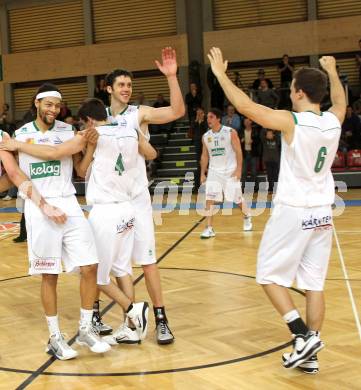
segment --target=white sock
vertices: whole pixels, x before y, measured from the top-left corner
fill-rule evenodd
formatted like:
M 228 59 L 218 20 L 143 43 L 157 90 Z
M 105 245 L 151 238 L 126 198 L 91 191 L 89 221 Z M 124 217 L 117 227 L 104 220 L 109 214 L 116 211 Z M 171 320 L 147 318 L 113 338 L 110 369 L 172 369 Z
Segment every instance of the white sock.
M 86 309 L 81 308 L 80 311 L 80 328 L 88 327 L 91 326 L 92 323 L 93 309 L 88 310 Z
M 54 316 L 46 316 L 47 323 L 50 335 L 50 336 L 60 334 L 59 324 L 58 319 L 58 315 Z
M 297 310 L 295 309 L 287 313 L 283 316 L 284 321 L 287 323 L 289 323 L 297 319 L 298 318 L 300 318 L 300 316 Z

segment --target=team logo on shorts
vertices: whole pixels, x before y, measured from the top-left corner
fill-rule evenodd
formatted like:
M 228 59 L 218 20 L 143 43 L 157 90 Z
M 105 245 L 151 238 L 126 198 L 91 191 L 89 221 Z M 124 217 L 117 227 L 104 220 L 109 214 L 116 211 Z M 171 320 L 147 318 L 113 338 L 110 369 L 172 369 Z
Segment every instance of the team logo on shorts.
M 330 215 L 318 218 L 319 217 L 313 217 L 311 214 L 310 218 L 302 220 L 302 230 L 316 229 L 321 230 L 332 228 L 332 216 L 330 216 Z
M 60 176 L 61 168 L 61 162 L 58 160 L 55 160 L 51 161 L 35 163 L 31 163 L 30 166 L 30 173 L 31 179 L 37 179 L 47 177 L 56 176 Z
M 33 269 L 38 271 L 45 270 L 54 270 L 56 266 L 56 261 L 53 259 L 36 259 L 34 260 L 33 261 Z
M 125 222 L 126 221 L 122 221 L 122 223 L 117 225 L 116 230 L 117 228 L 117 234 L 120 234 L 126 231 L 131 230 L 134 226 L 135 219 L 134 217 L 129 220 Z

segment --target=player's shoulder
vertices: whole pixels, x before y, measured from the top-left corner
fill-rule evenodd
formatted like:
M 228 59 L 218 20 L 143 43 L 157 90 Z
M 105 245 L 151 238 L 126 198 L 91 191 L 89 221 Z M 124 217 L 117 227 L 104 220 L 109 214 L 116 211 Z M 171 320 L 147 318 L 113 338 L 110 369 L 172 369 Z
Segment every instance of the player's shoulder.
M 209 128 L 203 135 L 203 138 L 207 138 L 206 137 L 212 136 L 212 132 Z
M 73 133 L 74 129 L 73 126 L 64 122 L 57 120 L 56 119 L 52 130 L 58 132 L 65 132 L 72 131 Z
M 34 125 L 34 121 L 33 121 L 22 125 L 20 128 L 15 131 L 15 137 L 16 137 L 23 134 L 26 135 L 26 134 L 35 133 L 37 132 L 37 130 Z

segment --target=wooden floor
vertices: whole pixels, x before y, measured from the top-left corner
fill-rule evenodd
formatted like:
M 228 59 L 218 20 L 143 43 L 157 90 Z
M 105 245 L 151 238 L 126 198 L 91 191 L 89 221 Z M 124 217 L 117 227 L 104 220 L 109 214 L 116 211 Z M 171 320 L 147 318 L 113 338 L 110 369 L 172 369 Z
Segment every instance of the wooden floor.
M 177 341 L 171 346 L 158 346 L 155 341 L 153 315 L 147 338 L 140 346 L 117 346 L 104 356 L 96 356 L 85 349 L 75 346 L 81 352 L 76 360 L 63 362 L 53 360 L 43 352 L 48 335 L 39 298 L 40 278 L 27 276 L 26 244 L 13 244 L 12 240 L 17 234 L 18 226 L 4 223 L 19 221 L 19 213 L 5 212 L 4 207 L 13 207 L 15 202 L 0 201 L 0 325 L 0 389 L 28 388 L 33 389 L 80 389 L 175 390 L 302 389 L 361 389 L 361 337 L 358 320 L 361 315 L 361 190 L 354 190 L 340 195 L 349 202 L 343 214 L 334 219 L 339 245 L 334 242 L 326 289 L 327 299 L 326 320 L 322 335 L 327 347 L 319 355 L 322 372 L 315 376 L 305 375 L 296 370 L 284 370 L 281 365 L 281 354 L 289 349 L 286 345 L 290 338 L 288 331 L 254 280 L 257 250 L 269 210 L 254 218 L 254 232 L 243 232 L 241 219 L 238 209 L 230 216 L 218 216 L 215 221 L 216 239 L 200 240 L 199 235 L 203 225 L 198 223 L 202 217 L 192 210 L 189 215 L 180 215 L 178 210 L 163 215 L 163 224 L 156 227 L 157 249 L 167 311 Z M 61 329 L 72 338 L 76 334 L 79 312 L 78 277 L 64 274 L 60 277 L 59 298 Z M 137 300 L 148 299 L 141 269 L 134 269 Z M 120 312 L 116 307 L 110 307 L 103 319 L 115 327 L 119 324 Z M 293 290 L 293 297 L 303 312 L 303 295 Z M 105 300 L 103 308 L 111 302 Z M 346 269 L 341 266 L 342 258 Z

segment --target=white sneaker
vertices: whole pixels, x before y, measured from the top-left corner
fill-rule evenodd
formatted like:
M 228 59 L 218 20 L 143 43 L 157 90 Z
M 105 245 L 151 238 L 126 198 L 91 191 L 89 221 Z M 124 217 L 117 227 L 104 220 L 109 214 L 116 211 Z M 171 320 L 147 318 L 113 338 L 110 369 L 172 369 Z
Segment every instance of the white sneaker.
M 63 334 L 55 334 L 57 335 L 52 335 L 49 339 L 48 344 L 45 350 L 48 354 L 53 355 L 58 359 L 61 360 L 67 360 L 72 359 L 78 356 L 78 352 L 71 348 L 65 340 Z
M 212 227 L 213 226 L 207 226 L 201 234 L 200 237 L 202 239 L 207 239 L 213 237 L 215 237 L 215 233 Z
M 243 230 L 246 231 L 252 231 L 253 226 L 252 224 L 252 220 L 251 216 L 247 216 L 249 217 L 244 217 L 243 224 Z
M 288 359 L 283 362 L 284 368 L 293 368 L 297 367 L 301 364 L 308 360 L 323 348 L 324 348 L 324 343 L 320 340 L 319 335 L 309 332 L 306 336 L 302 335 L 295 335 L 293 342 L 293 351 L 288 355 Z
M 147 302 L 140 302 L 138 303 L 133 303 L 133 307 L 130 311 L 126 313 L 126 315 L 132 322 L 136 328 L 136 330 L 139 336 L 140 340 L 142 340 L 146 337 L 148 326 L 148 318 L 149 306 Z
M 1 199 L 4 201 L 8 201 L 13 200 L 11 199 L 13 198 L 8 195 L 7 195 L 3 198 Z
M 112 335 L 110 335 L 103 337 L 103 340 L 107 342 L 109 345 L 126 344 L 140 344 L 141 342 L 137 331 L 130 328 L 125 324 L 127 323 L 123 323 L 118 329 L 114 331 Z
M 108 352 L 111 348 L 109 344 L 101 339 L 92 326 L 87 326 L 89 327 L 80 328 L 79 330 L 79 334 L 76 339 L 77 344 L 89 347 L 90 350 L 95 353 L 103 353 Z

